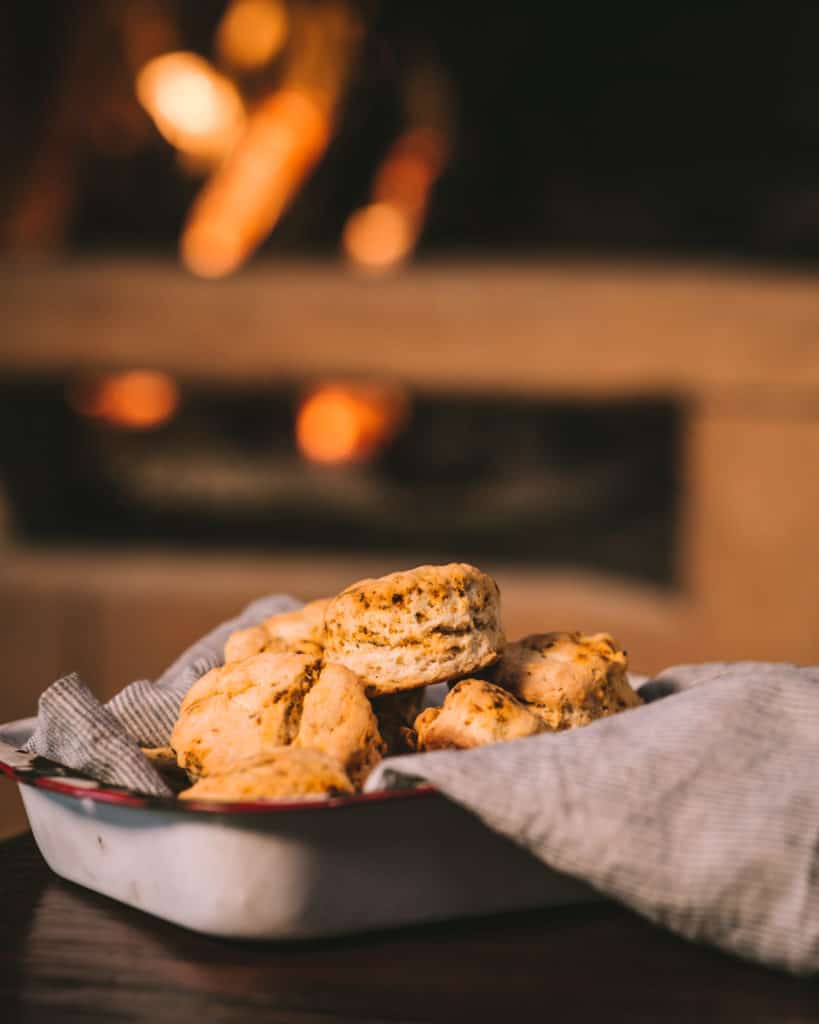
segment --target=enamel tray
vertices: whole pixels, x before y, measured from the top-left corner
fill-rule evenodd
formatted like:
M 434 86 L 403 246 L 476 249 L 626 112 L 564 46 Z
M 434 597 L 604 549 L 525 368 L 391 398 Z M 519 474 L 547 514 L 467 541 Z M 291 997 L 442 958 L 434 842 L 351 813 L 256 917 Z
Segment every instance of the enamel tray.
M 194 930 L 222 937 L 263 940 L 307 939 L 497 912 L 580 902 L 599 898 L 588 886 L 550 869 L 427 786 L 307 802 L 230 804 L 145 797 L 46 767 L 19 750 L 33 730 L 33 718 L 0 727 L 0 772 L 17 782 L 37 845 L 52 870 L 62 877 L 141 910 Z

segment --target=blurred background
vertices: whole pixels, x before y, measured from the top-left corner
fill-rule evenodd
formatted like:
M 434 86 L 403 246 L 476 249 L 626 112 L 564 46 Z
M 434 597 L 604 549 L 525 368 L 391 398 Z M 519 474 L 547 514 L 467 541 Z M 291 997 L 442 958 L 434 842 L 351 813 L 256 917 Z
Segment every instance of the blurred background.
M 4 244 L 8 250 L 177 254 L 192 271 L 219 277 L 241 267 L 251 255 L 337 259 L 340 251 L 356 266 L 397 264 L 411 255 L 569 252 L 699 256 L 813 264 L 819 257 L 817 71 L 815 55 L 819 13 L 815 5 L 785 1 L 772 11 L 738 3 L 690 4 L 671 12 L 640 2 L 593 13 L 551 5 L 399 4 L 316 0 L 8 0 L 1 13 Z
M 188 642 L 262 592 L 285 590 L 309 600 L 357 578 L 427 561 L 474 560 L 500 580 L 509 636 L 546 629 L 612 630 L 641 672 L 677 662 L 732 657 L 819 662 L 816 514 L 819 482 L 819 6 L 787 2 L 763 9 L 737 3 L 612 7 L 382 3 L 352 0 L 8 0 L 0 9 L 0 628 L 6 667 L 0 689 L 0 721 L 33 713 L 38 693 L 59 674 L 75 669 L 104 697 L 135 677 L 156 675 Z

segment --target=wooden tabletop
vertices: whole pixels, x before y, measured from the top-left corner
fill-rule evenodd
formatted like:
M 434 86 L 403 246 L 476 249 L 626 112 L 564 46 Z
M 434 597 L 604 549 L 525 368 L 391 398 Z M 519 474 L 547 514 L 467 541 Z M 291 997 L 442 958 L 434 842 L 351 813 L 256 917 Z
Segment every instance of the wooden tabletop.
M 514 1021 L 531 1018 L 557 1021 L 736 1022 L 743 1024 L 819 1021 L 819 982 L 791 978 L 679 940 L 612 903 L 546 910 L 322 942 L 259 945 L 210 939 L 178 928 L 57 879 L 44 864 L 29 834 L 0 843 L 0 1017 L 4 1022 L 132 1020 L 221 1022 L 259 1019 L 285 1024 L 338 1024 L 351 1021 Z

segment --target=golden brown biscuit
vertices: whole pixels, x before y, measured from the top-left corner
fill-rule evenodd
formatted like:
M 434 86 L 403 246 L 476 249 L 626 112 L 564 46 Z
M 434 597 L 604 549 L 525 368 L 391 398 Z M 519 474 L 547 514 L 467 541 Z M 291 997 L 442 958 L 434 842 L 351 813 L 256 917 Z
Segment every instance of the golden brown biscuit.
M 250 627 L 249 629 L 238 631 L 230 636 L 225 646 L 225 664 L 235 662 L 259 653 L 281 653 L 285 652 L 309 655 L 320 660 L 323 654 L 323 646 L 309 640 L 287 641 L 278 637 L 271 637 L 266 634 L 261 627 Z
M 269 750 L 263 758 L 237 765 L 235 770 L 226 774 L 214 775 L 203 778 L 179 794 L 179 799 L 193 799 L 227 801 L 252 801 L 283 800 L 299 798 L 312 799 L 353 792 L 353 786 L 340 765 L 332 757 L 317 751 L 289 746 Z
M 296 611 L 274 615 L 263 621 L 263 625 L 270 636 L 279 638 L 290 644 L 302 641 L 311 641 L 323 646 L 325 612 L 332 598 L 321 598 L 308 603 Z
M 256 625 L 237 631 L 230 635 L 225 645 L 224 655 L 226 663 L 243 659 L 265 651 L 277 651 L 294 650 L 300 653 L 314 653 L 306 648 L 307 644 L 323 646 L 324 614 L 330 598 L 323 598 L 308 603 L 298 610 L 274 615 Z
M 264 653 L 210 671 L 195 683 L 185 696 L 171 738 L 179 765 L 194 776 L 226 773 L 239 762 L 266 754 L 269 750 L 291 743 L 298 730 L 304 698 L 316 678 L 318 665 L 314 657 L 289 653 Z
M 263 652 L 270 642 L 270 638 L 263 626 L 257 625 L 236 631 L 229 636 L 224 649 L 224 657 L 225 663 L 236 662 Z
M 281 640 L 280 638 L 273 638 L 271 642 L 265 649 L 267 651 L 277 651 L 284 650 L 294 653 L 308 655 L 318 662 L 322 660 L 324 652 L 323 646 L 310 640 L 303 640 L 290 642 Z M 283 647 L 278 646 L 280 644 L 287 644 Z
M 370 698 L 466 675 L 494 663 L 503 647 L 498 587 L 490 577 L 471 565 L 454 563 L 442 566 L 425 566 L 353 584 L 331 601 L 325 615 L 325 648 L 327 660 L 344 665 L 361 678 Z
M 294 742 L 296 746 L 318 750 L 336 759 L 345 770 L 354 785 L 360 787 L 370 772 L 382 758 L 386 748 L 378 727 L 378 722 L 360 681 L 352 672 L 340 665 L 326 664 L 322 670 L 318 680 L 305 698 L 299 730 Z
M 625 652 L 618 649 L 612 637 L 605 633 L 586 635 L 579 632 L 554 632 L 527 636 L 517 642 L 507 645 L 502 658 L 490 671 L 491 678 L 530 706 L 552 729 L 563 729 L 587 724 L 594 720 L 644 703 L 631 687 L 626 676 L 627 660 Z
M 465 749 L 492 743 L 507 741 L 534 735 L 547 729 L 544 722 L 532 711 L 501 687 L 481 679 L 468 679 L 458 682 L 448 694 L 441 708 L 428 708 L 419 715 L 415 722 L 418 750 L 431 750 L 452 748 Z

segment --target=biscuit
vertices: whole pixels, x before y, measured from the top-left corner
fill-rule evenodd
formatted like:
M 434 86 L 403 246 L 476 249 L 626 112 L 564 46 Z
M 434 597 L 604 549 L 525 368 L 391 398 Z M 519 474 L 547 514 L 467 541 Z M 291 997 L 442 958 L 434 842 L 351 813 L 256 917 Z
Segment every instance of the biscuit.
M 454 749 L 467 749 L 487 744 L 512 740 L 538 734 L 546 729 L 545 723 L 531 710 L 501 687 L 481 679 L 466 679 L 457 683 L 448 694 L 441 708 L 428 708 L 417 717 L 415 724 L 418 750 Z
M 325 659 L 346 666 L 364 682 L 368 696 L 374 697 L 467 675 L 494 663 L 503 648 L 498 587 L 490 577 L 470 565 L 454 563 L 442 566 L 424 566 L 379 578 L 358 581 L 331 600 L 325 615 Z
M 586 635 L 579 632 L 555 632 L 528 636 L 507 646 L 501 659 L 489 672 L 491 678 L 528 705 L 553 729 L 564 729 L 588 724 L 597 719 L 644 703 L 631 687 L 626 676 L 627 660 L 625 652 L 618 649 L 612 637 L 605 633 Z
M 264 620 L 262 624 L 271 638 L 278 638 L 290 645 L 303 641 L 309 641 L 323 645 L 325 610 L 332 599 L 322 598 L 310 602 L 295 611 L 276 614 Z
M 326 664 L 322 670 L 317 681 L 305 698 L 299 729 L 293 745 L 320 751 L 332 757 L 344 768 L 353 784 L 359 787 L 383 756 L 386 746 L 379 731 L 378 722 L 360 681 L 352 672 L 340 665 Z
M 224 649 L 224 657 L 225 663 L 236 662 L 263 652 L 271 639 L 262 625 L 257 625 L 236 631 L 229 636 Z
M 227 640 L 224 652 L 225 662 L 237 661 L 265 651 L 296 650 L 300 653 L 313 653 L 303 649 L 305 644 L 323 645 L 324 615 L 330 599 L 324 598 L 310 602 L 297 611 L 275 614 L 257 625 L 233 632 Z
M 251 626 L 244 630 L 237 630 L 228 637 L 224 647 L 224 654 L 225 664 L 232 662 L 241 662 L 247 657 L 251 657 L 255 654 L 260 654 L 267 645 L 270 639 L 263 626 Z
M 323 652 L 322 646 L 310 640 L 287 641 L 279 637 L 270 637 L 260 625 L 235 632 L 229 637 L 224 650 L 225 663 L 235 662 L 259 653 L 276 653 L 287 652 L 310 655 L 320 659 Z
M 289 653 L 264 653 L 210 671 L 194 684 L 184 698 L 170 741 L 177 755 L 178 764 L 193 776 L 227 773 L 236 764 L 249 758 L 262 756 L 272 749 L 291 743 L 298 731 L 304 698 L 317 676 L 318 664 L 314 657 Z
M 299 798 L 314 799 L 353 792 L 353 786 L 340 765 L 332 758 L 318 751 L 289 746 L 270 749 L 263 758 L 238 764 L 233 772 L 205 777 L 178 795 L 180 799 L 231 801 L 253 801 L 282 800 Z

